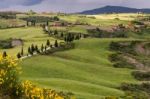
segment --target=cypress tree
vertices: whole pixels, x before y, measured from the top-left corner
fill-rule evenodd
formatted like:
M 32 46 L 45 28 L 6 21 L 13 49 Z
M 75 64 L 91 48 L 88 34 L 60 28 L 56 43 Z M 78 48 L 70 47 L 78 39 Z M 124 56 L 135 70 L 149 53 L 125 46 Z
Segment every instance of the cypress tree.
M 29 21 L 27 21 L 27 26 L 29 26 Z
M 65 42 L 67 42 L 67 35 L 64 39 Z
M 33 55 L 33 52 L 29 46 L 28 51 L 28 53 L 31 55 Z
M 19 59 L 21 58 L 21 54 L 19 52 L 17 55 L 18 60 Z
M 30 46 L 29 48 L 28 46 L 28 52 L 30 55 L 31 50 Z
M 42 53 L 44 49 L 44 45 L 42 43 L 41 47 L 41 51 Z
M 38 53 L 40 53 L 38 46 L 36 44 L 35 49 L 35 51 Z
M 3 58 L 6 58 L 8 56 L 5 50 L 3 53 Z
M 58 33 L 58 31 L 56 29 L 54 32 L 54 35 L 57 35 Z
M 34 52 L 35 51 L 35 47 L 32 43 L 31 47 L 31 51 Z
M 45 46 L 45 52 L 47 50 L 47 46 Z
M 20 53 L 22 57 L 24 55 L 24 51 L 22 46 L 21 53 Z
M 46 23 L 47 27 L 49 25 L 49 21 L 47 21 Z
M 54 45 L 56 47 L 58 47 L 58 43 L 56 39 Z
M 46 44 L 49 48 L 50 44 L 50 42 L 51 41 L 47 40 Z
M 63 31 L 60 36 L 63 38 L 64 36 Z

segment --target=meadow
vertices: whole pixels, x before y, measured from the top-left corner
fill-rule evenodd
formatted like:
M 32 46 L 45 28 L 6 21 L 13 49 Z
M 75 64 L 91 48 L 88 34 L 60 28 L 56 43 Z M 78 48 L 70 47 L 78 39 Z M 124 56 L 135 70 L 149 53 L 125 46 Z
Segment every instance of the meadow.
M 5 40 L 11 38 L 22 39 L 24 44 L 23 46 L 24 48 L 24 53 L 27 54 L 28 48 L 30 46 L 32 45 L 30 44 L 38 45 L 40 48 L 43 43 L 45 45 L 47 40 L 49 39 L 52 42 L 50 43 L 54 43 L 55 39 L 56 38 L 51 37 L 47 37 L 49 36 L 43 32 L 41 27 L 22 27 L 24 28 L 20 28 L 4 29 L 0 30 L 0 36 L 1 40 Z M 7 51 L 7 53 L 13 56 L 16 56 L 17 53 L 21 51 L 22 46 L 16 46 L 16 47 L 9 49 L 0 49 L 1 52 L 6 51 Z
M 60 52 L 55 53 L 51 55 L 44 56 L 35 56 L 31 58 L 26 59 L 20 63 L 23 69 L 22 79 L 28 79 L 34 82 L 38 85 L 47 88 L 52 88 L 58 90 L 62 90 L 68 92 L 73 92 L 77 98 L 78 99 L 95 99 L 100 98 L 104 96 L 120 96 L 124 94 L 124 92 L 118 89 L 117 89 L 123 81 L 124 82 L 136 82 L 136 81 L 130 74 L 132 70 L 128 69 L 117 69 L 113 67 L 111 62 L 108 59 L 108 55 L 109 55 L 113 52 L 110 52 L 108 46 L 111 41 L 128 41 L 133 39 L 82 39 L 84 40 L 74 42 L 76 43 L 76 48 L 71 50 Z M 41 62 L 36 62 L 39 61 Z
M 140 83 L 131 74 L 134 69 L 121 68 L 117 68 L 113 67 L 113 63 L 109 61 L 109 55 L 116 53 L 109 49 L 109 44 L 113 41 L 129 41 L 138 40 L 149 39 L 149 30 L 143 30 L 141 36 L 133 31 L 125 32 L 130 37 L 126 38 L 92 38 L 94 37 L 83 38 L 79 40 L 76 40 L 72 43 L 75 43 L 75 48 L 68 50 L 56 52 L 52 54 L 42 55 L 36 55 L 22 60 L 18 63 L 22 68 L 21 80 L 30 80 L 35 84 L 43 88 L 48 88 L 60 91 L 73 93 L 77 99 L 99 99 L 105 96 L 123 96 L 125 92 L 119 89 L 120 85 L 124 82 L 129 83 Z M 140 15 L 134 14 L 117 14 L 95 15 L 90 15 L 84 16 L 80 15 L 76 15 L 57 15 L 61 20 L 66 21 L 73 24 L 74 26 L 50 27 L 51 30 L 66 33 L 66 31 L 76 33 L 89 34 L 85 27 L 88 25 L 95 27 L 103 27 L 107 28 L 121 24 L 127 25 L 131 20 L 136 20 L 140 16 L 146 16 L 141 14 Z M 28 52 L 28 48 L 31 44 L 38 45 L 39 49 L 43 43 L 45 45 L 47 40 L 50 40 L 50 43 L 53 44 L 55 40 L 62 41 L 53 36 L 50 36 L 44 32 L 42 27 L 38 26 L 28 26 L 20 28 L 0 29 L 0 40 L 6 40 L 11 38 L 16 39 L 22 39 L 24 44 L 23 48 L 25 56 Z M 0 49 L 1 53 L 5 51 L 10 55 L 16 57 L 16 54 L 21 51 L 22 46 L 18 46 L 8 49 Z M 0 20 L 0 26 L 7 26 L 10 21 L 8 20 Z M 25 24 L 27 22 L 16 19 L 17 23 L 15 24 Z M 33 16 L 45 16 L 50 17 L 56 15 L 49 15 L 37 14 Z M 74 25 L 77 21 L 85 24 L 87 25 Z M 28 15 L 21 14 L 23 15 L 17 15 L 18 18 L 23 17 L 28 17 Z M 120 18 L 118 19 L 115 18 Z

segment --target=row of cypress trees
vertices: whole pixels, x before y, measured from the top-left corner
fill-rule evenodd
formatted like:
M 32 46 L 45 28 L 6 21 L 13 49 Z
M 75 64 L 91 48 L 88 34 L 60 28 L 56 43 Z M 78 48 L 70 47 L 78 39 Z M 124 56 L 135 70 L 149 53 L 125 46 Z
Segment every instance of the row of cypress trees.
M 32 44 L 32 45 L 28 47 L 28 52 L 27 57 L 29 55 L 33 55 L 34 53 L 38 53 L 38 54 L 42 53 L 48 49 L 46 48 L 50 48 L 57 47 L 55 48 L 59 47 L 58 41 L 56 39 L 54 45 L 51 44 L 49 39 L 48 41 L 47 39 L 46 45 L 42 44 L 40 48 L 39 49 L 38 45 L 36 45 Z M 22 46 L 21 53 L 20 51 L 17 55 L 17 58 L 20 58 L 24 56 L 24 50 Z M 5 53 L 6 53 L 6 52 L 5 51 Z M 5 55 L 5 54 L 4 53 L 4 55 Z

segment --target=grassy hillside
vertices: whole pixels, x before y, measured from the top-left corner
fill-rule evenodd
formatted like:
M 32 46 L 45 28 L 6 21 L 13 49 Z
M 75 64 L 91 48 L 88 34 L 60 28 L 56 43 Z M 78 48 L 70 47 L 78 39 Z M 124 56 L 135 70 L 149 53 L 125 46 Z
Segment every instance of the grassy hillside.
M 62 52 L 58 52 L 52 55 L 46 56 L 35 56 L 31 58 L 26 59 L 20 63 L 23 69 L 22 79 L 27 79 L 32 81 L 43 87 L 53 88 L 57 90 L 60 90 L 67 91 L 75 93 L 77 98 L 80 99 L 98 99 L 103 96 L 111 96 L 109 95 L 115 96 L 113 95 L 119 96 L 124 94 L 122 91 L 117 89 L 122 82 L 136 82 L 130 74 L 132 70 L 128 69 L 117 69 L 112 67 L 112 63 L 108 61 L 108 55 L 112 53 L 108 50 L 108 46 L 110 42 L 111 41 L 130 40 L 128 39 L 95 39 L 91 38 L 93 39 L 85 39 L 78 41 L 76 41 L 76 48 L 71 50 Z
M 70 22 L 74 22 L 73 23 L 77 21 L 83 23 L 87 23 L 92 25 L 99 26 L 99 25 L 105 27 L 112 25 L 125 24 L 127 24 L 129 22 L 125 20 L 121 20 L 109 19 L 98 19 L 97 17 L 95 18 L 91 18 L 88 16 L 81 17 L 76 15 L 71 15 L 69 16 L 60 16 L 60 19 L 63 20 Z
M 42 28 L 38 27 L 28 27 L 26 28 L 20 28 L 6 29 L 0 30 L 0 40 L 5 40 L 10 38 L 21 39 L 24 41 L 24 47 L 25 51 L 24 49 L 25 53 L 26 53 L 29 46 L 31 46 L 31 44 L 38 45 L 40 48 L 41 44 L 45 44 L 48 38 L 51 42 L 52 44 L 55 40 L 54 38 L 46 36 L 48 35 L 43 33 L 45 32 L 42 31 Z M 8 54 L 15 56 L 13 55 L 15 55 L 21 50 L 21 46 L 19 46 L 9 49 L 0 49 L 0 52 L 3 52 L 4 50 L 8 52 Z
M 144 14 L 130 13 L 123 13 L 121 14 L 108 14 L 94 15 L 88 15 L 88 17 L 94 16 L 95 18 L 99 19 L 103 19 L 107 20 L 108 19 L 113 19 L 117 18 L 121 20 L 128 20 L 126 21 L 134 20 L 139 19 L 137 18 L 148 16 L 148 14 Z

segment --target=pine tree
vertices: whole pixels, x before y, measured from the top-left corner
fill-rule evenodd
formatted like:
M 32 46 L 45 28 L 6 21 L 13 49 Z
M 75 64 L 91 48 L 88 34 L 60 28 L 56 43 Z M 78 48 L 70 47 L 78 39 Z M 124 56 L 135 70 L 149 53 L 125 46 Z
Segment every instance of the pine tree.
M 58 47 L 58 43 L 56 39 L 55 42 L 54 46 L 57 47 Z
M 6 58 L 8 56 L 5 50 L 3 53 L 3 58 Z

